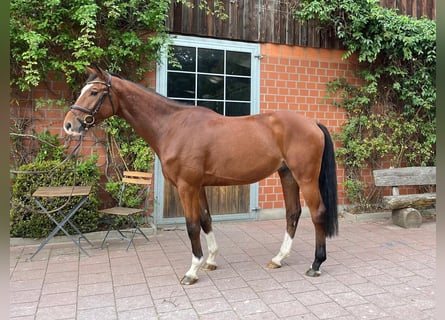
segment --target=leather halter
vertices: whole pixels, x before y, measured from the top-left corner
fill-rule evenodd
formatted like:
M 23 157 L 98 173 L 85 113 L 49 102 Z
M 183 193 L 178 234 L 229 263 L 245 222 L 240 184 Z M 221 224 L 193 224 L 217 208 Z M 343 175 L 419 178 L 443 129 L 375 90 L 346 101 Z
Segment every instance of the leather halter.
M 74 104 L 70 107 L 70 111 L 75 115 L 76 119 L 80 122 L 82 127 L 87 130 L 91 127 L 95 126 L 95 119 L 94 115 L 98 112 L 102 106 L 105 99 L 108 96 L 111 104 L 113 115 L 115 114 L 115 110 L 113 101 L 109 93 L 111 88 L 111 75 L 108 74 L 108 82 L 99 81 L 95 80 L 87 82 L 87 84 L 101 84 L 106 86 L 107 88 L 102 94 L 98 100 L 97 100 L 92 109 L 89 109 L 79 105 Z M 76 110 L 87 114 L 82 120 L 78 115 L 73 111 Z

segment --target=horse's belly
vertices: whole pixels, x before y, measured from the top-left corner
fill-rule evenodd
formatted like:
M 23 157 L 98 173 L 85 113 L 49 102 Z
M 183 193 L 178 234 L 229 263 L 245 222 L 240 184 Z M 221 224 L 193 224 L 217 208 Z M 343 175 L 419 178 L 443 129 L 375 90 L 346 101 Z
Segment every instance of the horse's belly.
M 251 153 L 239 153 L 231 157 L 227 155 L 211 162 L 206 164 L 206 167 L 204 181 L 203 185 L 219 185 L 248 184 L 256 182 L 269 176 L 276 171 L 282 165 L 282 161 L 281 157 L 264 155 Z

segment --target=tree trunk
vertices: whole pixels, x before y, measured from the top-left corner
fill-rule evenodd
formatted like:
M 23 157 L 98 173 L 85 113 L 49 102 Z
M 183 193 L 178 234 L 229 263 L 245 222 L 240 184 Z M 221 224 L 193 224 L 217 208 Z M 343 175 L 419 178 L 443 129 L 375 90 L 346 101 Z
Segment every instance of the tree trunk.
M 387 196 L 383 197 L 383 202 L 386 208 L 391 209 L 397 209 L 409 207 L 427 207 L 435 204 L 436 200 L 436 193 L 427 193 L 423 194 L 400 195 L 396 196 Z
M 419 228 L 422 222 L 422 217 L 419 211 L 413 208 L 403 208 L 401 209 L 396 209 L 392 211 L 392 217 L 393 223 L 402 227 L 407 228 Z

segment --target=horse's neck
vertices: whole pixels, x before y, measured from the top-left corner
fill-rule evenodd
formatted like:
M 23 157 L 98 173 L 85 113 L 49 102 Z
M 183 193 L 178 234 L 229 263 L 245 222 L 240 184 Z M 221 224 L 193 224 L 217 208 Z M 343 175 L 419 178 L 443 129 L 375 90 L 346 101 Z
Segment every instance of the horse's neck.
M 181 110 L 181 107 L 172 101 L 155 93 L 138 86 L 130 82 L 126 82 L 119 93 L 120 105 L 118 115 L 127 121 L 139 136 L 141 136 L 158 154 L 160 138 L 165 130 L 170 121 L 169 120 L 175 113 Z

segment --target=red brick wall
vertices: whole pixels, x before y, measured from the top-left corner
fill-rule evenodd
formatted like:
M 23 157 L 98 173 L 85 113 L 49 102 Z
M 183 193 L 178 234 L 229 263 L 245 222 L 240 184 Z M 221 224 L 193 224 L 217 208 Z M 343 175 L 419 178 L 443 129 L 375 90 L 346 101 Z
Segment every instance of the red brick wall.
M 263 44 L 260 51 L 263 56 L 261 63 L 260 102 L 260 113 L 278 110 L 292 110 L 303 113 L 307 117 L 317 119 L 326 125 L 330 131 L 338 131 L 340 125 L 346 120 L 346 113 L 325 100 L 325 86 L 327 82 L 341 76 L 346 77 L 351 83 L 357 81 L 353 74 L 356 64 L 354 58 L 344 62 L 341 58 L 344 51 L 295 47 L 283 45 Z M 29 134 L 49 130 L 53 134 L 58 134 L 66 144 L 72 147 L 76 146 L 76 141 L 67 141 L 62 128 L 62 122 L 68 106 L 72 102 L 72 98 L 63 80 L 53 77 L 47 86 L 42 85 L 35 89 L 31 95 L 22 97 L 15 103 L 11 104 L 11 120 L 19 118 L 32 118 L 35 122 L 35 126 L 28 129 Z M 284 206 L 278 174 L 274 175 L 260 182 L 259 195 L 259 207 L 265 209 L 281 208 Z M 87 157 L 95 154 L 99 156 L 98 166 L 103 167 L 106 161 L 106 152 L 104 147 L 105 135 L 102 128 L 92 128 L 84 140 L 81 153 Z M 50 105 L 35 111 L 36 98 L 66 98 L 67 106 Z M 339 200 L 340 205 L 348 203 L 342 186 L 344 178 L 343 168 L 338 166 Z M 141 84 L 155 89 L 155 73 L 149 73 Z
M 62 143 L 70 148 L 74 148 L 77 144 L 77 137 L 73 140 L 67 139 L 62 126 L 64 117 L 72 100 L 71 93 L 64 79 L 59 79 L 59 77 L 52 77 L 48 83 L 39 85 L 28 94 L 18 95 L 11 105 L 10 110 L 10 119 L 11 123 L 25 121 L 32 121 L 32 125 L 26 127 L 24 133 L 29 134 L 41 133 L 48 130 L 52 135 L 58 135 Z M 104 165 L 106 157 L 106 149 L 102 147 L 104 145 L 105 137 L 104 131 L 99 128 L 91 129 L 91 133 L 85 136 L 80 154 L 88 158 L 96 153 L 99 157 L 99 165 Z M 60 99 L 65 99 L 66 105 L 57 105 L 55 101 Z M 29 138 L 23 138 L 23 144 L 32 143 Z M 54 99 L 54 102 L 44 102 L 48 99 Z
M 260 106 L 261 113 L 276 110 L 292 110 L 304 114 L 306 117 L 316 119 L 325 124 L 331 132 L 338 131 L 340 126 L 346 119 L 346 113 L 341 109 L 332 105 L 332 101 L 326 100 L 326 91 L 325 85 L 330 81 L 340 77 L 346 77 L 350 83 L 355 83 L 359 80 L 353 75 L 357 67 L 355 59 L 342 60 L 343 51 L 297 47 L 284 45 L 264 44 L 261 48 L 261 53 L 264 57 L 261 61 Z M 278 173 L 260 182 L 259 197 L 259 206 L 264 209 L 283 208 L 283 200 Z M 342 184 L 344 180 L 344 171 L 342 166 L 338 166 L 339 200 L 339 204 L 348 204 Z

